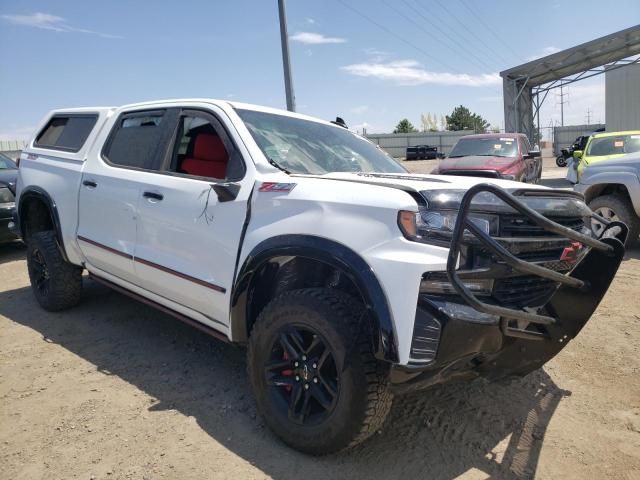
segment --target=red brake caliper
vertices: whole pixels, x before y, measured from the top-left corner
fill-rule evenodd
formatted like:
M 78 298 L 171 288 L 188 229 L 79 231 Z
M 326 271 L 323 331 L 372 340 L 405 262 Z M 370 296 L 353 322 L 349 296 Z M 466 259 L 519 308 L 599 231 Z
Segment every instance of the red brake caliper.
M 290 369 L 286 369 L 281 372 L 282 376 L 292 376 L 294 371 Z M 288 360 L 289 358 L 288 354 L 285 350 L 283 353 L 283 360 Z M 289 384 L 284 387 L 288 392 L 290 392 L 292 388 Z

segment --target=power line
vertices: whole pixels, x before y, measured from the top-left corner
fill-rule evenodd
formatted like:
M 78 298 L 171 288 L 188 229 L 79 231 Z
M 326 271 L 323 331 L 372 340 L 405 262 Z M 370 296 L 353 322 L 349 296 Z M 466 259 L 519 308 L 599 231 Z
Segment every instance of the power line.
M 467 5 L 466 0 L 461 0 L 461 3 L 485 28 L 487 30 L 508 50 L 517 58 L 521 58 L 521 55 L 514 51 L 508 43 L 504 42 L 502 38 L 498 36 L 492 28 L 486 24 L 482 18 L 478 13 L 471 9 L 469 5 Z
M 410 8 L 434 28 L 453 43 L 457 45 L 462 53 L 466 54 L 474 59 L 481 68 L 492 70 L 485 62 L 470 51 L 462 44 L 458 40 L 451 36 L 419 11 L 409 4 L 406 0 L 402 0 L 403 3 Z M 390 4 L 383 0 L 382 1 L 390 8 L 394 9 L 401 16 L 415 25 L 422 30 L 429 34 L 433 33 L 425 28 L 423 25 L 417 22 L 397 9 L 393 8 Z M 444 45 L 450 47 L 444 42 L 437 40 Z
M 438 0 L 434 1 L 446 12 L 462 27 L 462 31 L 467 33 L 474 38 L 486 49 L 492 54 L 505 64 L 509 63 L 500 53 L 496 51 L 488 44 L 478 35 L 474 32 L 472 28 L 468 26 L 463 22 L 450 10 L 442 3 Z
M 591 121 L 591 116 L 592 112 L 591 112 L 590 108 L 587 108 L 586 117 L 586 124 L 589 125 L 590 125 Z
M 455 71 L 459 73 L 456 69 L 439 59 L 438 59 L 430 54 L 425 50 L 406 39 L 373 19 L 350 5 L 343 0 L 335 0 L 345 7 L 375 26 L 419 52 L 426 57 L 451 71 Z

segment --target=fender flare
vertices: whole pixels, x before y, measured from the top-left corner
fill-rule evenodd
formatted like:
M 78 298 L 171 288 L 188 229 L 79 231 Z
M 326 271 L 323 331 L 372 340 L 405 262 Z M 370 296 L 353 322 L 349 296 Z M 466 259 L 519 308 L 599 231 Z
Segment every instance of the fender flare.
M 231 334 L 234 341 L 245 341 L 248 337 L 249 298 L 248 294 L 256 272 L 268 261 L 276 257 L 304 257 L 325 263 L 344 272 L 355 285 L 365 302 L 366 307 L 370 313 L 373 329 L 372 338 L 375 357 L 384 361 L 395 363 L 399 361 L 391 311 L 385 294 L 374 272 L 362 257 L 343 244 L 321 237 L 310 235 L 292 234 L 273 237 L 258 244 L 246 258 L 236 278 L 231 295 Z
M 637 215 L 640 216 L 640 181 L 637 175 L 631 172 L 604 172 L 593 174 L 588 178 L 589 185 L 585 190 L 584 195 L 587 202 L 594 198 L 589 194 L 601 185 L 620 185 L 625 187 L 629 195 L 633 207 Z
M 27 241 L 24 222 L 24 217 L 21 213 L 25 201 L 31 198 L 35 198 L 41 201 L 47 206 L 56 235 L 58 246 L 65 261 L 69 261 L 68 260 L 64 247 L 60 220 L 56 204 L 52 197 L 43 189 L 37 186 L 29 186 L 21 191 L 16 211 L 17 223 L 21 237 L 25 242 Z

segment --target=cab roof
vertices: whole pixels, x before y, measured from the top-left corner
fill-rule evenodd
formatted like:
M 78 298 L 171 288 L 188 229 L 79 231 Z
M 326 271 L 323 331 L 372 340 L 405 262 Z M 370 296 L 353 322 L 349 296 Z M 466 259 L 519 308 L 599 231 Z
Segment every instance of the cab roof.
M 606 132 L 596 133 L 591 135 L 592 138 L 599 138 L 610 137 L 626 135 L 640 135 L 640 130 L 630 130 L 626 131 Z

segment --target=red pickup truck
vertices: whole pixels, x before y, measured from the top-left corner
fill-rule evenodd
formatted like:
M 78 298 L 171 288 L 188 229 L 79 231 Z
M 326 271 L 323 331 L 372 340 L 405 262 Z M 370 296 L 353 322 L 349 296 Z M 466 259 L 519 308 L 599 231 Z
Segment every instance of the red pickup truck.
M 432 173 L 437 174 L 500 178 L 531 183 L 537 183 L 541 177 L 542 169 L 542 159 L 539 151 L 532 150 L 528 139 L 525 134 L 515 133 L 498 133 L 494 134 L 482 134 L 465 136 L 460 138 L 451 151 L 448 157 L 442 160 Z

